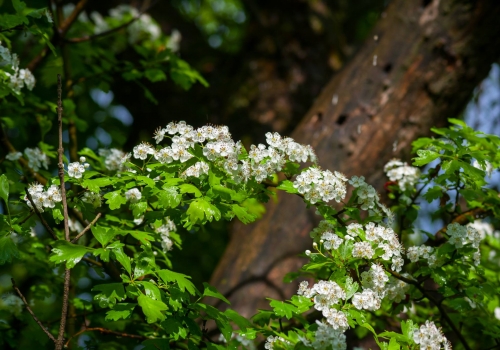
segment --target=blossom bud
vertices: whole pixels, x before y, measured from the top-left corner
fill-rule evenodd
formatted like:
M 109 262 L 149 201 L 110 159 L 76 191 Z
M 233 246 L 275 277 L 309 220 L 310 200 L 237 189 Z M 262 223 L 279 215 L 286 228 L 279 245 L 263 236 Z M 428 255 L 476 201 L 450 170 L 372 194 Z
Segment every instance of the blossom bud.
M 80 160 L 80 163 L 84 163 L 86 160 L 87 159 L 83 156 L 81 156 L 79 160 Z
M 89 163 L 85 163 L 83 164 L 86 169 L 90 166 Z
M 323 244 L 324 242 L 324 240 L 322 238 L 320 241 L 320 244 Z
M 310 250 L 306 250 L 305 253 L 307 256 L 310 256 L 311 252 Z
M 317 249 L 317 245 L 318 246 L 316 242 L 313 242 L 313 248 Z

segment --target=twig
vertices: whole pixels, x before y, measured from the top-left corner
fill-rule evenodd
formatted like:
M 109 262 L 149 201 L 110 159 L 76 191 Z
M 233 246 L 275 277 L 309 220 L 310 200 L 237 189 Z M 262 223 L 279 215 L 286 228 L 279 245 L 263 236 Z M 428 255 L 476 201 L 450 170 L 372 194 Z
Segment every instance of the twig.
M 75 6 L 75 7 L 71 14 L 66 18 L 62 24 L 60 24 L 59 33 L 60 36 L 63 37 L 71 27 L 85 7 L 88 1 L 89 0 L 80 0 Z
M 70 338 L 68 340 L 65 345 L 65 347 L 67 347 L 69 343 L 73 338 L 78 336 L 83 333 L 91 331 L 98 331 L 102 333 L 108 334 L 112 334 L 117 336 L 126 337 L 145 340 L 143 339 L 154 339 L 149 337 L 133 334 L 131 334 L 119 332 L 114 331 L 100 327 L 94 327 L 92 328 L 87 328 L 80 331 L 75 334 Z
M 39 320 L 31 309 L 28 303 L 23 295 L 17 286 L 13 278 L 11 278 L 11 281 L 14 289 L 19 296 L 22 300 L 26 307 L 26 308 L 31 315 L 35 321 L 42 329 L 53 342 L 56 342 L 56 340 L 52 334 L 47 330 L 40 320 Z
M 84 257 L 81 259 L 89 263 L 99 267 L 103 267 L 103 264 L 99 262 L 89 258 Z
M 63 154 L 64 150 L 62 142 L 62 114 L 63 110 L 62 105 L 62 84 L 61 75 L 58 74 L 57 78 L 58 82 L 58 93 L 57 108 L 59 132 L 58 162 L 60 185 L 62 201 L 64 220 L 65 237 L 66 241 L 70 241 L 68 218 L 69 218 L 68 213 L 67 202 L 64 179 L 64 173 Z M 58 336 L 56 344 L 56 350 L 63 350 L 64 336 L 67 318 L 70 281 L 71 270 L 67 268 L 65 272 L 63 292 L 63 297 L 61 319 Z
M 119 31 L 127 27 L 139 19 L 146 12 L 159 1 L 154 1 L 151 5 L 147 6 L 142 10 L 140 12 L 137 17 L 135 17 L 123 24 L 111 29 L 97 34 L 84 36 L 83 37 L 66 39 L 65 42 L 75 44 L 95 40 L 109 35 Z
M 41 214 L 33 200 L 33 199 L 28 189 L 26 192 L 26 194 L 28 199 L 32 206 L 34 211 L 37 215 L 41 221 L 43 225 L 46 229 L 52 236 L 54 240 L 58 240 L 57 236 L 52 229 L 48 224 Z
M 441 303 L 433 298 L 419 283 L 413 280 L 404 277 L 398 273 L 389 269 L 387 270 L 392 276 L 416 287 L 422 294 L 424 296 L 437 307 L 441 314 L 441 315 L 445 320 L 456 335 L 466 350 L 472 350 L 463 336 L 444 309 Z
M 472 222 L 476 219 L 480 217 L 484 217 L 490 214 L 492 210 L 488 209 L 478 208 L 474 208 L 463 213 L 457 216 L 453 219 L 451 223 L 457 223 L 461 225 L 464 225 L 470 222 Z M 436 239 L 434 240 L 428 240 L 425 245 L 433 246 L 437 246 L 445 242 L 445 238 L 444 238 L 443 234 L 447 232 L 447 226 L 443 226 L 439 231 L 437 231 L 435 235 Z
M 21 225 L 23 224 L 32 217 L 35 213 L 34 209 L 33 211 L 31 211 L 29 215 L 20 222 L 17 224 Z
M 94 225 L 101 216 L 103 214 L 99 213 L 98 213 L 93 221 L 79 233 L 76 237 L 71 240 L 71 243 L 74 243 L 80 238 L 90 229 L 92 225 Z

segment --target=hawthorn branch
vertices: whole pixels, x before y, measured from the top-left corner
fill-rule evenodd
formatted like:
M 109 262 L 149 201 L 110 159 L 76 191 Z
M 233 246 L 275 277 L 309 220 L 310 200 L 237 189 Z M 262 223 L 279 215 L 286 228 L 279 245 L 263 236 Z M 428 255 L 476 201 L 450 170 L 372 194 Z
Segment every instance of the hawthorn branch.
M 57 107 L 59 136 L 58 159 L 58 173 L 60 181 L 60 185 L 64 218 L 65 240 L 69 242 L 70 240 L 68 220 L 68 213 L 66 193 L 64 179 L 64 171 L 63 156 L 64 150 L 62 140 L 62 114 L 63 110 L 62 105 L 62 82 L 61 75 L 57 75 L 58 85 L 58 94 Z M 58 336 L 56 344 L 56 350 L 63 350 L 64 336 L 67 318 L 69 293 L 71 270 L 66 267 L 65 271 L 63 291 L 63 298 L 61 315 L 61 319 Z
M 13 278 L 11 278 L 11 281 L 14 289 L 19 296 L 23 302 L 25 304 L 26 308 L 31 315 L 34 320 L 55 344 L 56 340 L 52 334 L 47 330 L 40 320 L 39 320 L 31 309 L 26 299 L 17 286 Z
M 116 335 L 116 336 L 132 338 L 144 340 L 149 339 L 154 339 L 149 337 L 134 334 L 124 333 L 111 330 L 100 327 L 94 327 L 92 328 L 87 328 L 80 331 L 75 334 L 70 338 L 68 340 L 65 345 L 66 348 L 70 342 L 73 338 L 78 336 L 83 333 L 93 331 L 97 331 L 101 333 L 108 334 Z
M 75 243 L 80 238 L 91 228 L 91 226 L 95 224 L 100 217 L 101 217 L 102 213 L 98 213 L 92 222 L 79 233 L 76 237 L 71 240 L 71 243 Z
M 119 31 L 129 26 L 139 19 L 146 12 L 154 6 L 159 0 L 155 0 L 152 4 L 148 5 L 146 4 L 150 1 L 145 1 L 143 8 L 138 15 L 138 16 L 133 18 L 127 22 L 120 25 L 116 27 L 111 29 L 97 34 L 84 36 L 83 37 L 66 39 L 65 42 L 67 43 L 76 44 L 89 41 L 95 40 L 110 35 Z
M 406 278 L 398 273 L 387 268 L 387 270 L 390 274 L 396 278 L 407 283 L 415 286 L 422 294 L 426 298 L 437 307 L 442 317 L 448 324 L 452 330 L 456 335 L 466 350 L 471 350 L 471 349 L 467 342 L 460 331 L 453 322 L 442 305 L 442 303 L 431 296 L 426 289 L 417 282 L 411 279 Z
M 57 236 L 50 226 L 48 224 L 44 218 L 41 214 L 34 202 L 29 190 L 27 190 L 26 193 L 28 199 L 31 204 L 34 211 L 37 215 L 45 228 L 52 236 L 54 240 L 58 240 Z

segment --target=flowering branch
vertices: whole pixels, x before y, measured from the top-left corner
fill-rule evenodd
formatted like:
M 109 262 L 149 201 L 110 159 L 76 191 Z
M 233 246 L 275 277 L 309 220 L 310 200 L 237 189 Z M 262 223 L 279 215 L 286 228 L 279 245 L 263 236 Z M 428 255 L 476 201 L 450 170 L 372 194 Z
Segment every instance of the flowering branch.
M 471 349 L 467 342 L 460 331 L 455 325 L 448 314 L 444 309 L 441 303 L 435 299 L 417 282 L 413 280 L 406 278 L 398 273 L 390 269 L 386 269 L 390 274 L 396 278 L 406 283 L 414 285 L 422 294 L 426 298 L 437 307 L 441 315 L 459 339 L 462 344 L 466 350 L 471 350 Z
M 100 217 L 101 217 L 102 213 L 98 213 L 92 222 L 79 233 L 76 237 L 71 240 L 71 243 L 75 243 L 80 238 L 91 228 L 91 226 L 95 224 Z
M 64 171 L 63 156 L 64 150 L 62 142 L 62 114 L 63 110 L 62 105 L 62 84 L 61 75 L 58 75 L 58 95 L 57 108 L 59 132 L 58 162 L 60 185 L 64 218 L 65 240 L 69 242 L 70 238 L 68 220 L 69 220 L 65 187 L 64 176 Z M 66 267 L 65 272 L 63 292 L 63 298 L 61 319 L 58 336 L 56 344 L 56 350 L 62 350 L 63 346 L 65 329 L 66 325 L 68 309 L 68 302 L 71 270 Z
M 43 225 L 46 229 L 52 236 L 54 240 L 58 240 L 57 236 L 50 226 L 48 224 L 41 214 L 33 200 L 33 199 L 28 189 L 26 192 L 26 195 L 33 208 L 34 211 L 37 215 L 41 221 Z
M 155 5 L 159 1 L 155 0 L 152 4 L 148 6 L 144 9 L 140 11 L 139 15 L 133 18 L 127 22 L 120 25 L 116 27 L 111 29 L 97 34 L 84 36 L 83 37 L 75 38 L 65 39 L 65 42 L 69 43 L 74 44 L 95 40 L 112 34 L 117 32 L 129 26 L 136 21 L 146 12 Z
M 35 321 L 47 335 L 53 342 L 56 342 L 56 340 L 52 334 L 47 330 L 40 320 L 39 320 L 31 309 L 27 301 L 17 286 L 13 278 L 11 278 L 11 281 L 14 289 L 19 296 L 23 302 L 25 304 L 26 308 L 31 315 Z

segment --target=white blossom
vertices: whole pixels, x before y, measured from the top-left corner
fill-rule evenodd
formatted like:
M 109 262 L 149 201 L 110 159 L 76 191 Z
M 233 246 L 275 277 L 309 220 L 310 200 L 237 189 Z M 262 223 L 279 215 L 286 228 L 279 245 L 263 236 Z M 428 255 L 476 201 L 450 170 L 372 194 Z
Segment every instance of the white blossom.
M 142 195 L 140 191 L 136 188 L 133 188 L 125 192 L 125 195 L 126 199 L 132 203 L 135 203 L 139 201 L 142 197 Z

